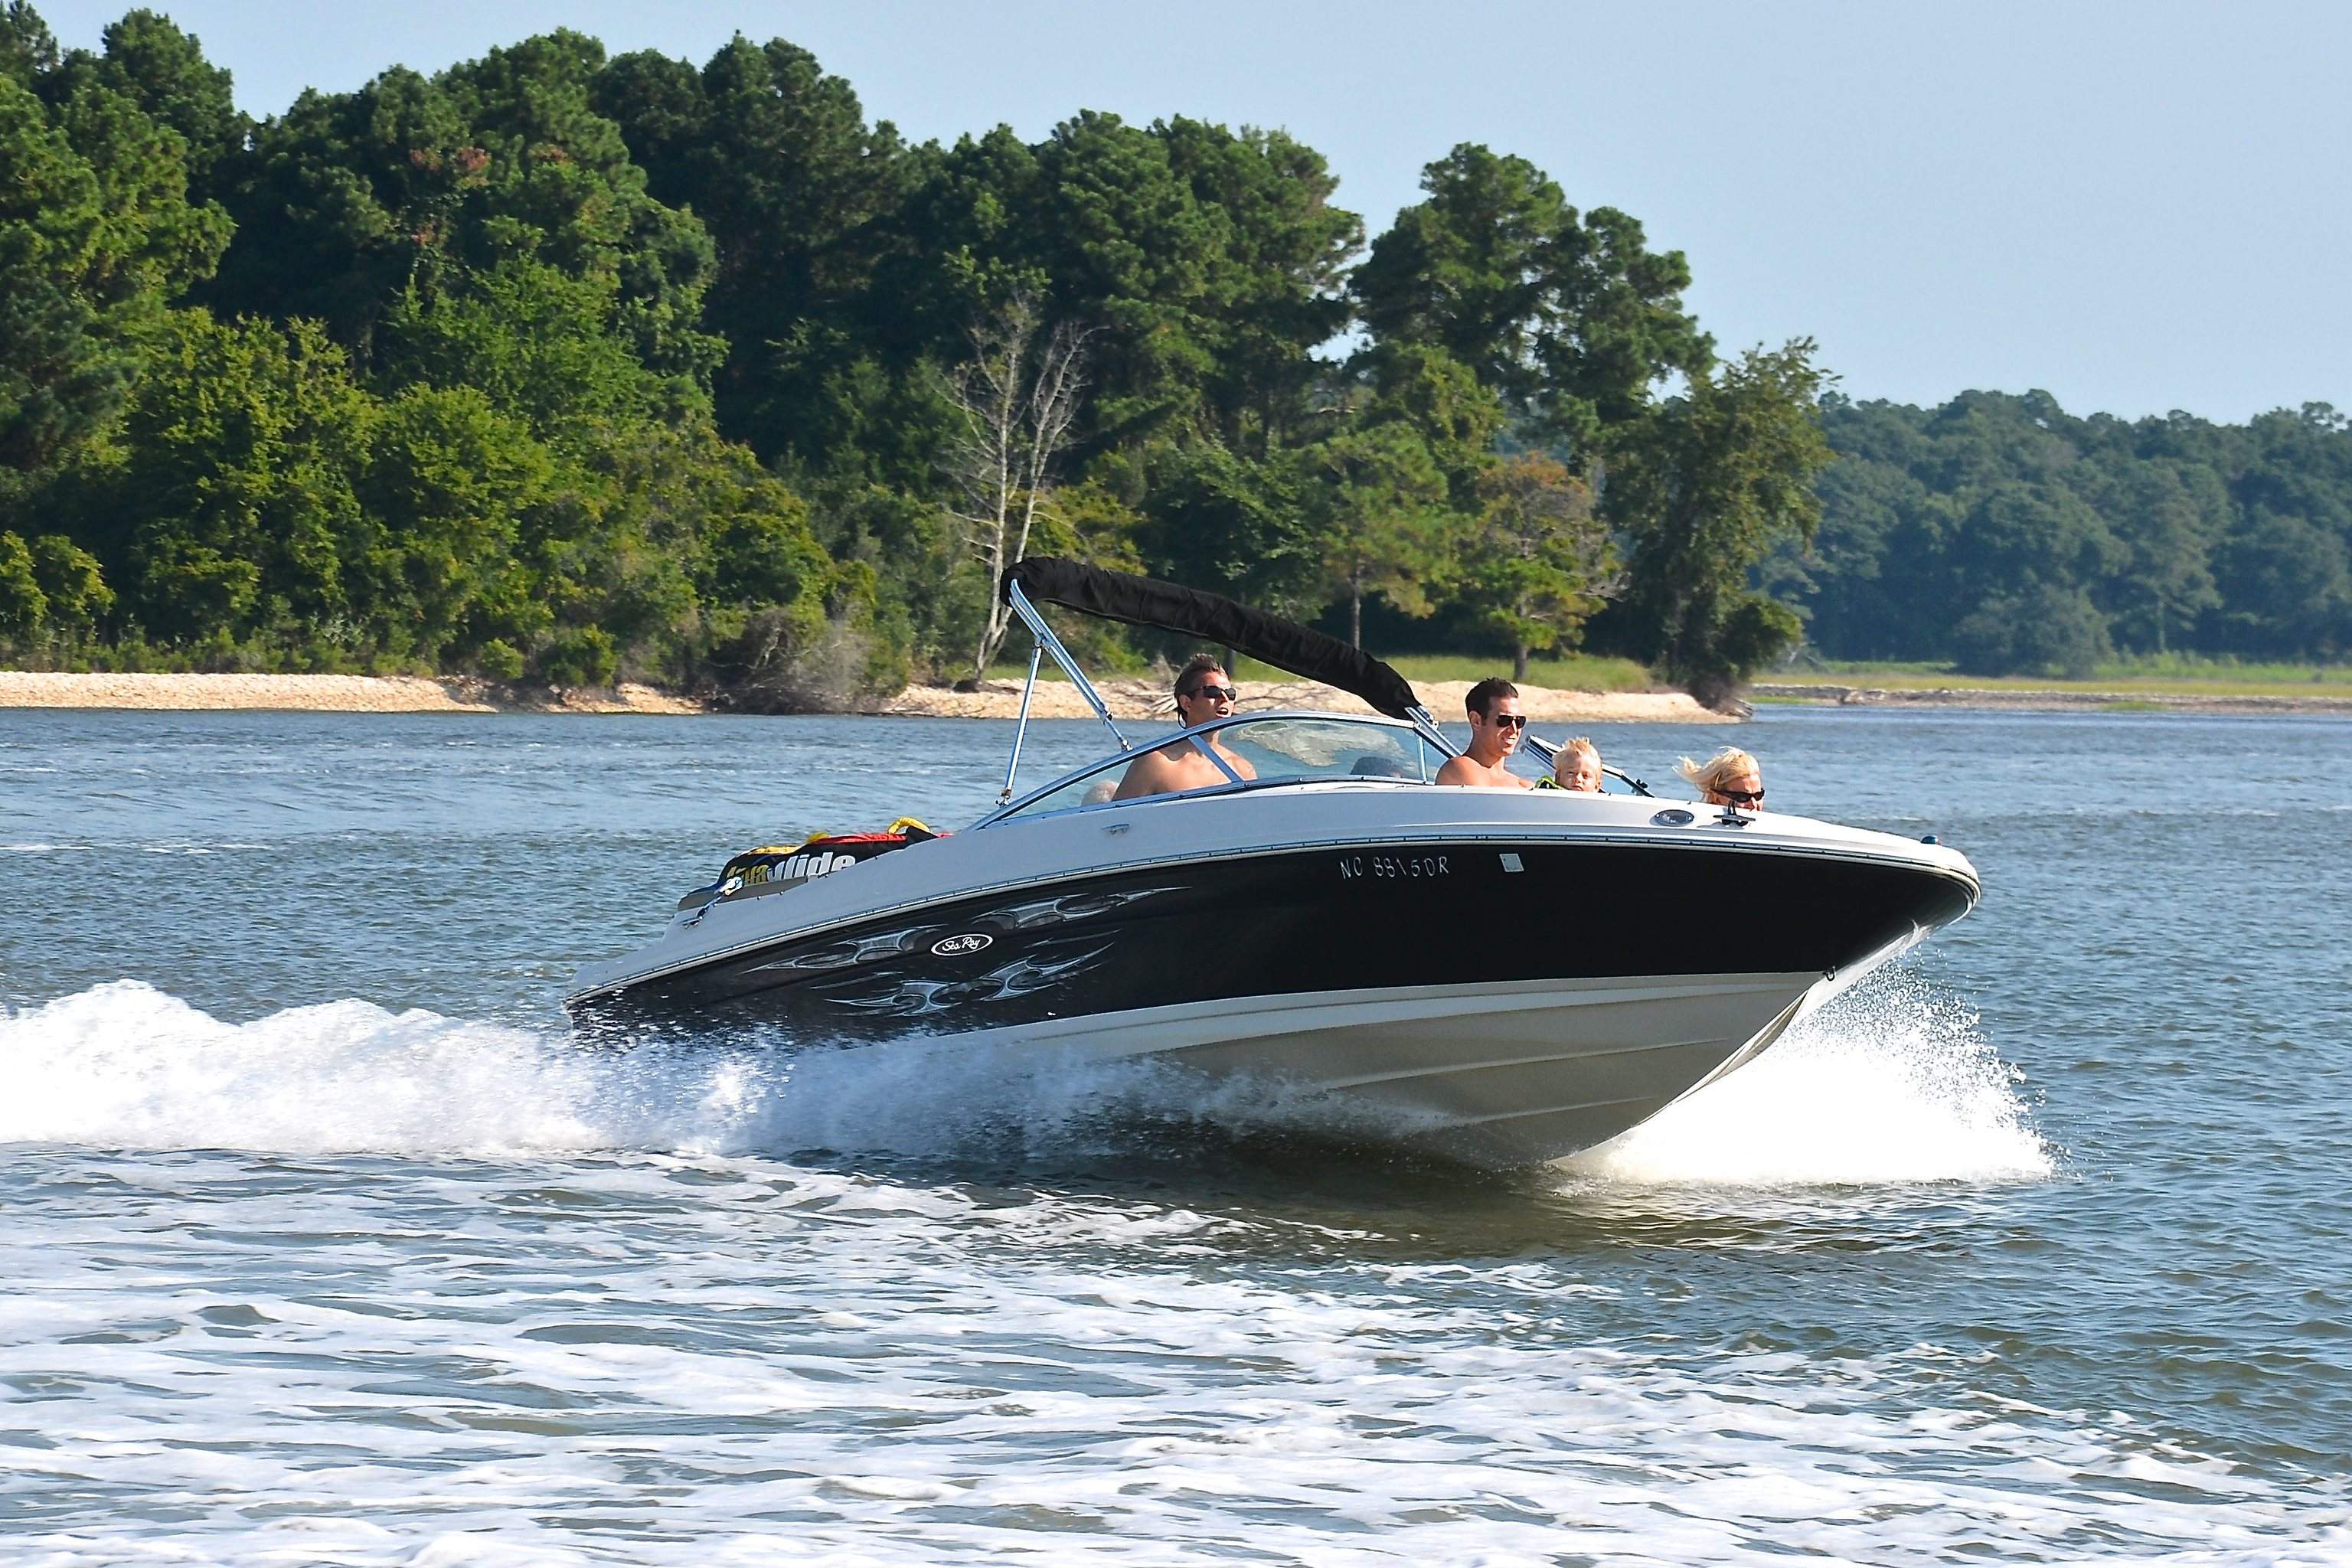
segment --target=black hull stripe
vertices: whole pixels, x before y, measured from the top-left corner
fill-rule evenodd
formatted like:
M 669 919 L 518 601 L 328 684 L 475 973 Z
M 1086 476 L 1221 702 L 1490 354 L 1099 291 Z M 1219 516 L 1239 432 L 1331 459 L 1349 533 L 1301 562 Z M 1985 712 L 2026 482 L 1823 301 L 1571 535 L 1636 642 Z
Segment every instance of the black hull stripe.
M 1075 892 L 1090 886 L 1160 871 L 1198 872 L 1213 867 L 1326 852 L 1380 854 L 1394 848 L 1509 850 L 1525 858 L 1594 848 L 1626 848 L 1664 853 L 1753 857 L 1885 868 L 1948 882 L 1962 897 L 1960 911 L 1933 924 L 1948 923 L 1970 909 L 1980 893 L 1978 882 L 1954 870 L 1860 849 L 1606 833 L 1533 842 L 1519 835 L 1504 834 L 1400 834 L 1381 837 L 1297 841 L 1279 847 L 1228 852 L 1208 858 L 1157 857 L 1102 864 L 1081 872 L 1051 873 L 864 910 L 780 933 L 772 933 L 621 980 L 603 984 L 566 998 L 566 1006 L 590 1004 L 718 965 L 855 930 L 964 908 L 973 902 L 1058 888 Z
M 1437 845 L 1321 847 L 1102 873 L 1041 899 L 1034 883 L 772 940 L 594 996 L 590 1009 L 652 1018 L 772 1023 L 797 1040 L 855 1041 L 976 1031 L 1202 1003 L 1426 986 L 1491 987 L 1494 1011 L 1529 1006 L 1513 990 L 1550 982 L 1834 973 L 1915 932 L 1964 915 L 1974 889 L 1939 868 L 1764 851 L 1692 853 L 1664 846 L 1454 839 Z M 1507 844 L 1523 869 L 1506 871 L 1496 844 Z

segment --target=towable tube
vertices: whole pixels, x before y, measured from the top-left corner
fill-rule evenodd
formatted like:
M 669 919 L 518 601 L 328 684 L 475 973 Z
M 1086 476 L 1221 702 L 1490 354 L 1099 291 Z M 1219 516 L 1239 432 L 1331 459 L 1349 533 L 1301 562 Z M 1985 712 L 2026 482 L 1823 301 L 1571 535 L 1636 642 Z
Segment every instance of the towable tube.
M 698 910 L 719 900 L 788 890 L 810 880 L 917 843 L 942 837 L 914 818 L 899 818 L 883 832 L 850 834 L 814 834 L 796 844 L 762 847 L 737 854 L 725 864 L 717 881 L 687 894 L 677 905 L 678 911 Z

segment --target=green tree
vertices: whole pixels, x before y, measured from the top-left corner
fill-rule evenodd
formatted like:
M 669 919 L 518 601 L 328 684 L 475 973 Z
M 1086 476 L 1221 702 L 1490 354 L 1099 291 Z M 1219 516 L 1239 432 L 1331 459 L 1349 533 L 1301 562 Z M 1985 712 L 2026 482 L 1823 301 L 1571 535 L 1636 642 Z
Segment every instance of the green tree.
M 596 73 L 593 102 L 617 123 L 655 197 L 674 208 L 693 210 L 717 247 L 706 319 L 729 345 L 716 387 L 721 426 L 768 457 L 789 451 L 816 458 L 839 434 L 834 405 L 860 359 L 874 353 L 864 312 L 877 262 L 891 243 L 886 220 L 898 210 L 916 169 L 887 122 L 868 125 L 848 83 L 824 72 L 813 54 L 780 39 L 756 46 L 739 35 L 699 70 L 651 52 L 622 56 Z
M 704 425 L 677 428 L 641 423 L 592 454 L 563 504 L 536 508 L 526 520 L 524 553 L 546 562 L 551 582 L 543 598 L 562 623 L 601 626 L 613 634 L 622 670 L 681 683 L 780 681 L 782 701 L 848 693 L 815 693 L 793 686 L 798 663 L 825 638 L 835 608 L 846 618 L 855 605 L 835 597 L 835 569 L 814 536 L 806 504 L 742 447 L 720 442 Z
M 530 587 L 514 577 L 526 569 L 518 553 L 520 517 L 539 502 L 553 479 L 554 463 L 519 420 L 500 413 L 481 391 L 471 387 L 441 388 L 409 386 L 386 403 L 373 423 L 356 491 L 366 519 L 352 554 L 354 610 L 363 616 L 378 647 L 395 657 L 438 661 L 446 652 L 466 658 L 490 641 L 509 641 L 520 629 L 508 607 Z
M 48 605 L 37 579 L 33 557 L 23 538 L 12 531 L 0 531 L 0 641 L 21 647 L 36 640 L 47 626 Z
M 2352 549 L 2344 538 L 2304 517 L 2279 513 L 2259 505 L 2252 507 L 2219 552 L 2221 585 L 2225 604 L 2222 630 L 2230 647 L 2269 658 L 2334 657 L 2352 648 Z
M 284 115 L 259 127 L 226 192 L 239 231 L 207 299 L 225 312 L 319 317 L 371 372 L 383 320 L 415 299 L 465 292 L 473 278 L 517 266 L 545 268 L 603 291 L 605 302 L 594 318 L 655 374 L 675 382 L 677 399 L 699 399 L 724 344 L 698 327 L 714 254 L 699 221 L 654 200 L 616 125 L 593 110 L 591 92 L 603 51 L 591 38 L 562 31 L 487 54 L 429 80 L 410 70 L 391 69 L 352 94 L 305 93 Z
M 189 206 L 181 138 L 145 117 L 131 100 L 95 83 L 83 83 L 51 108 L 20 81 L 0 75 L 0 465 L 28 470 L 47 465 L 103 425 L 113 413 L 168 298 L 211 270 L 226 239 L 226 220 L 217 208 Z
M 2122 513 L 2120 531 L 2126 553 L 2116 596 L 2123 601 L 2121 618 L 2160 655 L 2167 652 L 2176 634 L 2190 630 L 2201 614 L 2220 606 L 2221 599 L 2210 565 L 2215 538 L 2226 528 L 2226 503 L 2216 483 L 2203 501 L 2177 468 L 2151 464 L 2134 468 L 2111 492 L 2106 503 Z
M 2092 676 L 2097 664 L 2114 652 L 2105 619 L 2082 588 L 2039 582 L 2013 595 L 1996 594 L 1987 597 L 1953 629 L 1957 667 L 1964 673 L 1990 676 L 2021 674 L 2081 679 Z
M 302 636 L 335 637 L 349 611 L 344 573 L 358 532 L 359 506 L 352 486 L 376 409 L 353 381 L 343 355 L 315 324 L 216 323 L 201 311 L 175 312 L 124 415 L 123 454 L 111 509 L 121 570 L 109 572 L 128 585 L 131 612 L 143 627 L 170 640 L 194 642 L 217 634 L 244 638 L 283 618 Z
M 74 50 L 58 62 L 44 91 L 53 103 L 64 100 L 87 83 L 124 97 L 157 125 L 173 132 L 181 139 L 184 163 L 192 191 L 208 195 L 215 167 L 241 152 L 253 122 L 234 105 L 231 73 L 204 58 L 199 40 L 157 12 L 136 8 L 102 31 L 102 53 Z
M 1212 444 L 1162 449 L 1156 457 L 1146 504 L 1145 553 L 1152 567 L 1174 581 L 1223 594 L 1281 614 L 1310 613 L 1323 603 L 1326 569 L 1321 543 L 1303 508 L 1290 466 L 1255 462 Z
M 1597 208 L 1580 216 L 1554 182 L 1526 160 L 1465 142 L 1423 170 L 1425 200 L 1400 213 L 1351 279 L 1359 312 L 1377 342 L 1435 346 L 1470 367 L 1517 410 L 1531 414 L 1584 459 L 1592 454 L 1601 428 L 1631 420 L 1648 406 L 1654 388 L 1676 373 L 1701 377 L 1712 363 L 1712 343 L 1680 302 L 1690 275 L 1681 252 L 1651 252 L 1640 223 L 1616 209 Z
M 389 383 L 478 389 L 499 410 L 521 416 L 541 440 L 591 443 L 617 421 L 672 418 L 693 410 L 677 381 L 650 370 L 614 324 L 620 301 L 617 279 L 608 272 L 577 276 L 543 263 L 518 258 L 489 268 L 446 276 L 434 289 L 413 290 L 394 305 L 380 331 L 382 371 Z
M 1456 535 L 1445 477 L 1425 443 L 1403 422 L 1387 422 L 1338 434 L 1298 453 L 1311 526 L 1319 541 L 1330 594 L 1349 605 L 1349 642 L 1361 647 L 1363 598 L 1374 594 L 1405 615 L 1426 617 L 1436 607 L 1433 595 L 1448 583 Z
M 34 575 L 45 601 L 47 620 L 52 629 L 77 643 L 90 637 L 113 607 L 116 596 L 104 581 L 99 560 L 62 534 L 36 535 L 29 546 Z
M 1790 536 L 1810 541 L 1820 513 L 1812 479 L 1832 457 L 1814 405 L 1826 376 L 1813 363 L 1811 340 L 1797 340 L 1776 351 L 1752 350 L 1627 428 L 1608 468 L 1605 513 L 1633 542 L 1625 604 L 1636 651 L 1712 707 L 1725 701 L 1748 673 L 1789 646 L 1802 629 L 1794 612 L 1748 589 L 1748 575 L 1777 540 Z
M 1345 290 L 1349 267 L 1364 243 L 1360 216 L 1332 203 L 1339 183 L 1320 153 L 1286 134 L 1245 126 L 1239 131 L 1181 116 L 1153 124 L 1150 133 L 1164 144 L 1171 171 L 1189 184 L 1199 209 L 1214 219 L 1202 332 L 1212 361 L 1202 389 L 1204 423 L 1231 448 L 1264 457 L 1293 442 L 1311 416 L 1306 401 L 1322 368 L 1311 352 L 1346 329 L 1351 308 Z
M 1538 454 L 1525 454 L 1494 464 L 1481 487 L 1485 501 L 1459 562 L 1459 595 L 1475 625 L 1503 641 L 1513 652 L 1513 679 L 1525 680 L 1532 654 L 1574 646 L 1583 623 L 1620 585 L 1613 545 L 1595 510 L 1591 489 L 1558 461 Z
M 9 0 L 0 7 L 0 75 L 28 89 L 58 68 L 60 56 L 55 37 L 27 0 Z

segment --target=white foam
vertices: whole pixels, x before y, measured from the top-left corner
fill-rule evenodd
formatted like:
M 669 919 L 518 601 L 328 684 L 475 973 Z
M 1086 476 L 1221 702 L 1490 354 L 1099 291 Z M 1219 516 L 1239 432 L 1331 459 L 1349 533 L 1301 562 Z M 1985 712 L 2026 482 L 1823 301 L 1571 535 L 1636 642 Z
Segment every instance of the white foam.
M 220 1020 L 140 982 L 122 981 L 0 1018 L 0 1060 L 8 1064 L 12 1092 L 0 1106 L 0 1140 L 142 1148 L 235 1148 L 308 1153 L 368 1152 L 488 1156 L 614 1150 L 784 1153 L 816 1148 L 992 1160 L 1050 1153 L 1066 1157 L 1137 1150 L 1202 1129 L 1362 1131 L 1365 1110 L 1349 1104 L 1249 1081 L 1215 1082 L 1151 1061 L 1087 1062 L 1042 1051 L 987 1052 L 916 1042 L 851 1051 L 781 1052 L 688 1044 L 613 1050 L 554 1034 L 383 1008 L 355 999 L 288 1010 L 241 1025 Z
M 1974 1010 L 1900 967 L 1876 974 L 1801 1025 L 1753 1062 L 1567 1166 L 1577 1176 L 1627 1183 L 1755 1185 L 2033 1180 L 2052 1175 L 2056 1163 L 2018 1095 L 2022 1074 L 1998 1057 Z
M 2341 1560 L 2351 1544 L 2342 1488 L 2292 1485 L 2182 1445 L 2179 1423 L 2023 1404 L 1979 1380 L 1974 1356 L 1924 1343 L 1837 1354 L 1731 1350 L 1651 1327 L 1633 1289 L 1662 1262 L 1614 1275 L 1569 1247 L 1485 1252 L 1390 1232 L 1355 1242 L 1261 1209 L 1133 1191 L 1089 1194 L 790 1165 L 765 1155 L 834 1138 L 964 1149 L 1002 1136 L 1108 1139 L 1118 1116 L 1159 1110 L 1153 1074 L 1022 1077 L 1000 1063 L 885 1051 L 818 1056 L 580 1048 L 564 1037 L 341 1003 L 230 1024 L 146 986 L 121 983 L 0 1019 L 0 1138 L 115 1146 L 402 1151 L 424 1158 L 362 1163 L 20 1151 L 36 1181 L 0 1235 L 0 1384 L 39 1395 L 39 1443 L 9 1447 L 10 1495 L 42 1502 L 12 1538 L 26 1562 L 413 1564 L 1089 1562 L 1780 1563 L 1795 1556 L 1906 1564 L 2013 1557 L 2259 1565 Z M 1596 1155 L 1594 1181 L 1864 1180 L 2046 1172 L 2006 1072 L 1964 1010 L 1927 986 L 1874 985 L 1682 1110 L 1718 1119 Z M 1769 1159 L 1756 1127 L 1714 1156 L 1691 1145 L 1774 1116 L 1788 1141 L 1832 1148 Z M 1902 1162 L 1854 1121 L 1894 1121 L 1942 1152 Z M 519 1152 L 531 1158 L 453 1168 L 434 1154 Z
M 659 1152 L 779 1153 L 818 1148 L 961 1158 L 1087 1157 L 1181 1148 L 1204 1131 L 1379 1138 L 1381 1109 L 1244 1079 L 1213 1080 L 1148 1060 L 1090 1062 L 1038 1051 L 989 1052 L 915 1042 L 860 1050 L 790 1053 L 690 1045 L 614 1051 L 535 1031 L 341 1001 L 230 1024 L 139 982 L 121 982 L 0 1018 L 0 1051 L 12 1088 L 0 1108 L 0 1140 L 129 1147 L 500 1155 L 621 1149 Z M 1874 977 L 1737 1073 L 1565 1168 L 1573 1180 L 1631 1184 L 1857 1184 L 2041 1179 L 2054 1164 L 2018 1096 L 2016 1080 L 1959 1001 L 1900 973 Z
M 436 1153 L 604 1147 L 605 1135 L 579 1114 L 595 1085 L 592 1068 L 547 1050 L 545 1041 L 525 1031 L 455 1022 L 420 1012 L 397 1014 L 355 1000 L 288 1010 L 243 1025 L 226 1023 L 141 983 L 125 980 L 0 1019 L 0 1060 L 6 1061 L 12 1092 L 0 1102 L 0 1142 L 47 1142 L 145 1148 L 232 1147 L 303 1152 L 390 1151 Z

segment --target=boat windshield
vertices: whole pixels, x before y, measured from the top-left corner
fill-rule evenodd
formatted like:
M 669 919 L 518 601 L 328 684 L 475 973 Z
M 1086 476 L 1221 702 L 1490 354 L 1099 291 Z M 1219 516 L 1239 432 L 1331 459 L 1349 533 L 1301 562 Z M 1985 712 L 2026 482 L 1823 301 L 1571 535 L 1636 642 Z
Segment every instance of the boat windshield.
M 1346 780 L 1430 783 L 1447 758 L 1411 725 L 1384 720 L 1327 715 L 1274 714 L 1238 717 L 1197 731 L 1248 764 L 1255 784 Z M 1006 811 L 1003 816 L 1031 816 L 1107 804 L 1141 750 L 1109 758 L 1057 783 Z M 1237 787 L 1223 780 L 1191 794 L 1214 793 Z

